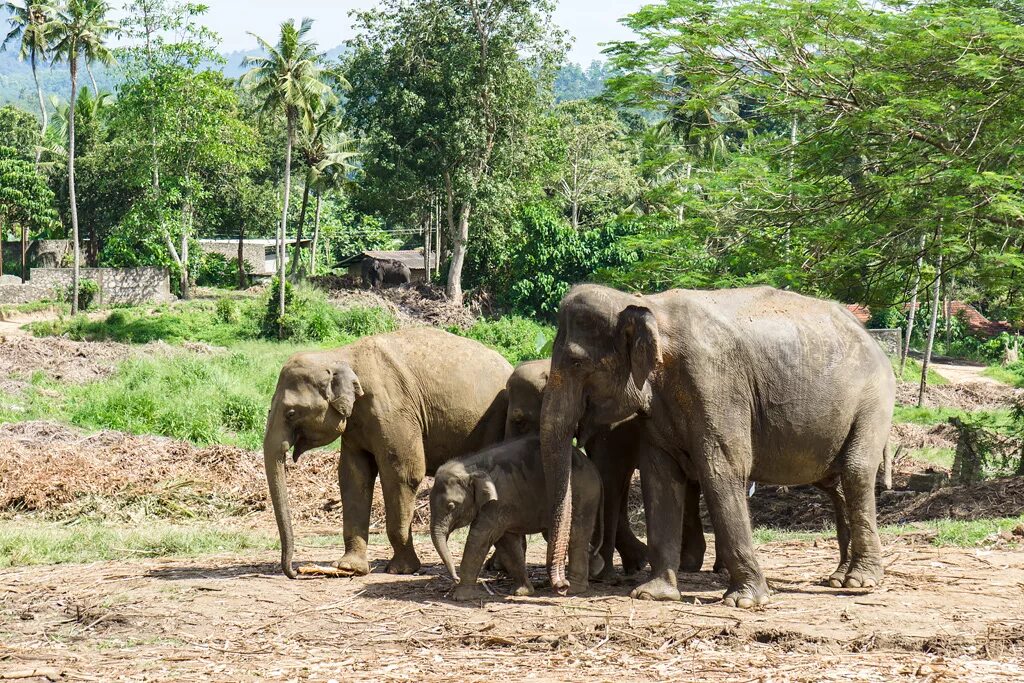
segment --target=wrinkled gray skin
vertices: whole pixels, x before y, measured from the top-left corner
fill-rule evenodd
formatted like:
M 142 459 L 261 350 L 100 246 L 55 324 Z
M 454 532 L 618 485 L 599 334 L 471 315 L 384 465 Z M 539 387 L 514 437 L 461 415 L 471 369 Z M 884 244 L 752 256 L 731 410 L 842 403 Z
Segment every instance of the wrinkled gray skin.
M 584 445 L 586 453 L 599 471 L 604 489 L 603 539 L 596 539 L 604 565 L 602 572 L 593 578 L 608 579 L 614 574 L 613 552 L 618 550 L 622 563 L 623 573 L 628 576 L 641 570 L 647 565 L 647 546 L 637 538 L 630 528 L 627 511 L 629 487 L 640 458 L 649 445 L 644 430 L 644 419 L 633 418 L 611 427 L 602 427 Z M 509 407 L 505 431 L 506 439 L 539 433 L 542 398 L 550 370 L 550 359 L 523 362 L 515 368 L 507 384 Z M 685 511 L 679 570 L 685 572 L 698 572 L 702 567 L 706 548 L 699 508 L 699 482 L 687 480 L 687 507 Z M 715 571 L 725 566 L 716 558 Z
M 514 595 L 529 595 L 534 592 L 527 575 L 523 540 L 526 535 L 546 531 L 547 509 L 539 436 L 528 436 L 498 444 L 473 455 L 446 463 L 438 469 L 430 495 L 431 534 L 434 545 L 449 573 L 458 584 L 452 596 L 457 600 L 467 600 L 486 596 L 477 581 L 486 554 L 494 546 L 504 569 L 514 580 Z M 568 565 L 573 594 L 586 591 L 590 573 L 601 571 L 600 555 L 591 555 L 589 539 L 600 523 L 602 489 L 600 476 L 593 464 L 579 450 L 573 449 L 572 461 L 573 491 L 573 525 L 579 532 L 570 543 Z M 448 546 L 448 538 L 453 531 L 466 526 L 470 527 L 458 574 Z
M 378 259 L 367 257 L 361 262 L 361 274 L 363 283 L 366 287 L 375 289 L 387 285 L 397 285 L 411 283 L 411 270 L 407 265 L 400 261 L 392 259 Z
M 296 460 L 305 451 L 327 445 L 343 436 L 338 475 L 343 509 L 345 553 L 334 565 L 357 576 L 369 572 L 366 550 L 373 486 L 379 474 L 384 498 L 387 534 L 395 553 L 386 571 L 401 574 L 414 573 L 421 566 L 412 543 L 411 528 L 415 494 L 422 479 L 448 460 L 468 454 L 501 440 L 507 409 L 505 385 L 512 368 L 504 358 L 479 343 L 432 328 L 417 328 L 364 338 L 339 350 L 297 353 L 283 366 L 268 416 L 264 442 L 265 465 L 281 541 L 283 572 L 291 578 L 297 577 L 292 562 L 294 543 L 285 478 L 285 459 L 292 448 Z
M 768 603 L 768 588 L 755 555 L 745 494 L 747 480 L 786 485 L 822 484 L 842 492 L 835 501 L 849 536 L 849 552 L 830 579 L 850 588 L 876 586 L 882 579 L 881 548 L 876 525 L 874 482 L 886 445 L 895 397 L 895 379 L 888 359 L 855 318 L 840 305 L 766 287 L 713 291 L 674 290 L 642 298 L 592 284 L 575 287 L 562 300 L 550 374 L 541 414 L 541 441 L 550 508 L 551 541 L 548 550 L 552 586 L 562 591 L 568 586 L 563 568 L 571 524 L 571 443 L 574 433 L 587 438 L 602 425 L 613 424 L 636 413 L 647 416 L 647 434 L 654 447 L 640 465 L 645 487 L 651 578 L 632 592 L 636 599 L 680 600 L 676 579 L 687 478 L 699 479 L 731 581 L 723 599 L 726 605 L 750 608 Z

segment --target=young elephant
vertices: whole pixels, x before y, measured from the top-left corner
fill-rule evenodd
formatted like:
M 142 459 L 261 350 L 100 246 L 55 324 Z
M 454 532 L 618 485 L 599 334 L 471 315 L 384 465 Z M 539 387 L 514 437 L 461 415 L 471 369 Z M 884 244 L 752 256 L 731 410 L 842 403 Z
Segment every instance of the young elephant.
M 526 572 L 523 536 L 544 531 L 547 507 L 539 438 L 531 436 L 502 443 L 465 458 L 448 462 L 437 470 L 430 496 L 432 542 L 452 578 L 458 582 L 454 595 L 455 600 L 468 600 L 483 595 L 477 581 L 484 559 L 493 545 L 505 570 L 514 579 L 514 595 L 528 595 L 534 593 Z M 596 525 L 600 525 L 602 490 L 600 476 L 593 464 L 576 449 L 572 457 L 573 488 L 572 495 L 572 522 L 581 533 L 570 541 L 568 567 L 574 593 L 586 591 L 591 571 L 600 572 L 601 559 L 595 552 L 592 565 L 589 541 Z M 454 529 L 471 526 L 461 562 L 461 577 L 457 574 L 448 546 L 448 538 Z
M 614 573 L 613 552 L 617 550 L 622 561 L 623 573 L 628 576 L 642 570 L 647 563 L 647 547 L 630 529 L 627 512 L 629 488 L 643 451 L 651 446 L 646 440 L 643 419 L 631 419 L 613 426 L 599 429 L 584 445 L 587 454 L 600 474 L 604 490 L 603 539 L 598 539 L 604 568 L 595 578 L 608 578 Z M 550 372 L 550 359 L 524 362 L 517 366 L 506 384 L 509 404 L 505 434 L 507 439 L 530 434 L 538 435 L 543 394 Z M 700 490 L 698 481 L 690 480 L 687 485 L 687 508 L 684 515 L 683 535 L 679 569 L 685 572 L 700 572 L 706 548 L 699 508 Z M 716 553 L 715 572 L 722 568 L 720 554 Z

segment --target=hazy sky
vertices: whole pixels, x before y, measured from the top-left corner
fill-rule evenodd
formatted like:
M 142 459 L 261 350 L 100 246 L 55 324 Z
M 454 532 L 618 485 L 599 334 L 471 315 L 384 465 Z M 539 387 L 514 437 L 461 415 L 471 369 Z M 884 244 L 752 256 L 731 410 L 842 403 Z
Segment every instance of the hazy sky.
M 250 49 L 255 43 L 246 32 L 252 32 L 270 39 L 281 21 L 290 18 L 312 17 L 315 21 L 313 36 L 325 49 L 336 46 L 352 35 L 348 13 L 352 9 L 370 8 L 377 3 L 372 0 L 205 0 L 210 8 L 204 22 L 221 35 L 223 52 Z M 618 23 L 618 19 L 645 4 L 645 0 L 558 0 L 555 22 L 576 37 L 568 59 L 587 65 L 591 60 L 601 57 L 599 43 L 628 37 L 630 32 Z

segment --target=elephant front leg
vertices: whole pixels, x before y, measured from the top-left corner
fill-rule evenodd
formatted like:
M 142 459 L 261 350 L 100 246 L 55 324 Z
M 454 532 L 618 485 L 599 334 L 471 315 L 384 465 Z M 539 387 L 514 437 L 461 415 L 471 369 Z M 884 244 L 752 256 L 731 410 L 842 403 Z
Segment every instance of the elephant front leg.
M 487 593 L 477 584 L 483 563 L 491 547 L 502 537 L 502 533 L 492 515 L 483 511 L 472 524 L 468 535 L 459 569 L 460 582 L 453 592 L 453 599 L 463 601 L 486 597 Z
M 630 596 L 636 599 L 661 600 L 681 600 L 677 584 L 677 569 L 679 565 L 685 501 L 684 475 L 676 462 L 667 453 L 656 451 L 641 459 L 640 463 L 645 512 L 648 531 L 648 556 L 651 567 L 651 579 L 633 590 Z
M 706 551 L 706 545 L 700 513 L 700 483 L 692 479 L 688 479 L 685 485 L 685 504 L 683 520 L 682 545 L 679 570 L 683 572 L 699 572 L 703 565 L 704 556 Z
M 369 574 L 369 566 L 367 556 L 367 542 L 374 484 L 377 474 L 377 465 L 369 453 L 356 449 L 347 449 L 343 447 L 339 464 L 338 473 L 343 513 L 343 531 L 346 554 L 333 565 L 339 569 L 357 575 Z
M 380 474 L 385 506 L 387 535 L 394 553 L 387 566 L 387 572 L 393 574 L 412 574 L 420 570 L 421 564 L 414 547 L 412 532 L 412 521 L 415 505 L 416 492 L 424 475 L 421 468 L 425 467 L 420 447 L 419 470 L 414 463 L 402 462 L 399 467 L 380 467 Z M 389 462 L 393 463 L 400 460 L 401 456 L 389 458 Z

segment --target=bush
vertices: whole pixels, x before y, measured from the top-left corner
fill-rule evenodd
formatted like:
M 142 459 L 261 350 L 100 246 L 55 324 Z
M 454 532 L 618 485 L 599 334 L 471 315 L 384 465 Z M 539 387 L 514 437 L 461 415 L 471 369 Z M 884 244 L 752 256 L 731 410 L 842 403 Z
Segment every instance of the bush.
M 218 253 L 203 253 L 193 275 L 195 282 L 198 286 L 228 289 L 235 289 L 238 285 L 238 258 L 230 259 Z M 246 262 L 242 262 L 247 275 L 251 274 L 251 269 Z
M 239 320 L 239 314 L 238 307 L 235 301 L 226 297 L 222 297 L 216 301 L 215 309 L 217 318 L 224 324 L 236 324 Z
M 79 279 L 79 310 L 88 310 L 99 292 L 98 283 L 93 280 L 87 279 Z M 73 286 L 68 284 L 63 293 L 63 299 L 71 303 L 73 296 Z
M 398 327 L 396 318 L 389 312 L 379 307 L 339 309 L 332 305 L 322 291 L 306 286 L 294 286 L 286 281 L 285 296 L 285 314 L 283 318 L 278 317 L 279 303 L 279 291 L 276 278 L 270 289 L 261 326 L 261 335 L 268 339 L 279 339 L 279 324 L 283 329 L 283 338 L 297 342 L 349 341 L 353 338 L 393 331 Z
M 507 316 L 494 321 L 479 320 L 471 327 L 465 330 L 455 327 L 449 328 L 450 332 L 478 341 L 491 348 L 495 349 L 514 365 L 524 361 L 550 357 L 551 347 L 555 334 L 555 329 L 532 320 L 516 316 Z

